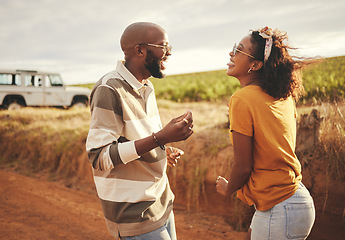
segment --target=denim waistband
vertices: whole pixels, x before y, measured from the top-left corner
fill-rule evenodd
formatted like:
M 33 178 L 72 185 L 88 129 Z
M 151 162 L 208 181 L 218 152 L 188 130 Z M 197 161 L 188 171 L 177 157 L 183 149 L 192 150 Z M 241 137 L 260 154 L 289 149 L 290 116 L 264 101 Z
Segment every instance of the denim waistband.
M 278 204 L 290 203 L 294 203 L 307 202 L 313 201 L 311 196 L 308 190 L 301 181 L 297 190 L 292 196 L 281 203 Z
M 283 204 L 281 205 L 283 205 L 286 203 L 293 203 L 308 202 L 313 201 L 311 196 L 308 190 L 302 182 L 300 182 L 299 185 L 298 189 L 296 191 L 291 197 L 287 199 L 282 202 L 279 203 L 275 206 Z M 254 205 L 255 209 L 256 209 L 255 203 Z

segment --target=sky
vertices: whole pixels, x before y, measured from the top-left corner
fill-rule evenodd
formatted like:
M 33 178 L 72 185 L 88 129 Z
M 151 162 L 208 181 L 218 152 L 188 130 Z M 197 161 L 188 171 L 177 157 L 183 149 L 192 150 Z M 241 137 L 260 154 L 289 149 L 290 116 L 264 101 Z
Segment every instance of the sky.
M 345 0 L 236 0 L 72 0 L 0 0 L 0 69 L 28 69 L 61 73 L 66 84 L 94 83 L 106 73 L 115 69 L 118 60 L 124 59 L 119 42 L 124 29 L 131 23 L 145 21 L 157 23 L 166 30 L 173 48 L 172 53 L 167 64 L 167 75 L 226 69 L 230 51 L 235 43 L 238 42 L 251 31 L 266 26 L 288 32 L 290 46 L 299 48 L 292 54 L 305 57 L 329 57 L 345 55 Z

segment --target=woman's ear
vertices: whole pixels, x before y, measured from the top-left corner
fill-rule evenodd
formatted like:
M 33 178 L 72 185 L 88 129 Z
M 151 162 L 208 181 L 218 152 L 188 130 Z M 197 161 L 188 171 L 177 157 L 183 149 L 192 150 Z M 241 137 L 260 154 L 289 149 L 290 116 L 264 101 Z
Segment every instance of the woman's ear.
M 258 71 L 259 70 L 263 67 L 263 62 L 261 61 L 255 61 L 254 66 L 253 64 L 252 70 Z

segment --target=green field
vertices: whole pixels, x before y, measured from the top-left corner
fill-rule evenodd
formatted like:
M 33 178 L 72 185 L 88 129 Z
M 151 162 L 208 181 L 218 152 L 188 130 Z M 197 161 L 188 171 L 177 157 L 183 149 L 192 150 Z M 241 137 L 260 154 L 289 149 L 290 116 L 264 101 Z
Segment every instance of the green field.
M 164 80 L 156 79 L 152 79 L 153 85 L 154 83 L 157 97 L 175 101 L 208 101 L 227 100 L 236 90 L 240 88 L 239 82 L 234 78 L 226 76 L 226 70 L 219 70 L 216 71 L 167 76 Z M 345 98 L 345 56 L 337 57 L 324 59 L 321 63 L 315 64 L 303 71 L 303 78 L 306 94 L 300 101 L 311 102 L 331 101 Z
M 340 57 L 335 57 L 326 59 L 321 63 L 310 69 L 304 70 L 303 75 L 304 85 L 306 93 L 304 99 L 311 100 L 319 102 L 332 101 L 341 99 L 345 99 L 345 55 Z
M 154 85 L 157 98 L 161 98 L 165 99 L 179 102 L 210 101 L 217 101 L 221 100 L 228 99 L 230 95 L 240 88 L 240 85 L 237 79 L 230 77 L 226 75 L 226 70 L 217 70 L 219 71 L 214 71 L 195 73 L 176 75 L 168 76 L 163 79 L 151 79 Z
M 186 141 L 170 144 L 184 150 L 185 154 L 181 159 L 176 167 L 168 170 L 169 181 L 176 196 L 176 202 L 186 205 L 188 210 L 196 209 L 204 204 L 208 209 L 214 206 L 213 202 L 209 201 L 207 188 L 214 185 L 214 181 L 218 175 L 226 176 L 231 168 L 232 151 L 227 129 L 228 119 L 227 114 L 228 108 L 224 101 L 228 100 L 231 94 L 240 87 L 237 80 L 226 75 L 224 70 L 207 72 L 169 76 L 164 79 L 152 79 L 156 89 L 160 114 L 163 125 L 167 124 L 172 118 L 181 115 L 188 109 L 192 110 L 193 118 L 194 134 Z M 91 168 L 85 149 L 85 143 L 90 123 L 90 114 L 89 109 L 24 108 L 19 111 L 0 111 L 0 168 L 11 169 L 26 175 L 34 175 L 54 181 L 61 181 L 67 186 L 90 189 L 92 178 Z M 309 121 L 297 121 L 298 129 L 307 129 L 306 133 L 317 135 L 317 140 L 311 149 L 303 148 L 299 152 L 299 158 L 303 167 L 303 180 L 314 187 L 312 191 L 319 216 L 334 209 L 341 222 L 345 214 L 344 205 L 333 205 L 333 203 L 341 203 L 340 199 L 344 199 L 345 163 L 345 130 L 344 65 L 345 57 L 327 59 L 313 68 L 304 72 L 305 85 L 307 93 L 303 101 L 325 102 L 312 106 L 301 106 L 297 109 L 299 114 L 310 113 L 312 109 L 317 109 L 321 116 L 314 119 L 318 126 Z M 229 210 L 231 217 L 226 220 L 237 230 L 247 229 L 250 222 L 249 208 L 234 198 L 234 206 Z M 331 103 L 324 103 L 336 99 L 343 100 Z M 306 138 L 299 141 L 303 143 L 310 138 Z M 83 85 L 92 88 L 93 84 Z M 298 132 L 297 139 L 303 135 Z
M 222 70 L 175 75 L 170 75 L 163 79 L 151 79 L 155 87 L 157 98 L 181 102 L 208 101 L 227 101 L 232 94 L 241 87 L 237 79 L 226 76 L 226 69 Z M 345 56 L 328 58 L 320 63 L 314 65 L 303 71 L 303 77 L 306 94 L 301 100 L 304 103 L 317 103 L 342 99 L 345 99 Z M 92 88 L 93 84 L 88 84 L 87 87 Z

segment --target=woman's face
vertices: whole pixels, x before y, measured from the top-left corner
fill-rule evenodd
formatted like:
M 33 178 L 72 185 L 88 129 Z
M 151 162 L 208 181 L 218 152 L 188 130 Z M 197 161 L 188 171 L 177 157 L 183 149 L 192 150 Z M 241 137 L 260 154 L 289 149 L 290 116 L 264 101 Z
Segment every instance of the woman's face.
M 226 74 L 229 76 L 232 76 L 237 78 L 240 80 L 242 76 L 246 76 L 248 75 L 248 71 L 252 65 L 254 58 L 250 56 L 252 56 L 252 44 L 250 40 L 251 36 L 246 36 L 241 40 L 237 46 L 237 50 L 235 54 L 234 53 L 234 48 L 230 53 L 230 61 L 227 63 L 228 67 Z

